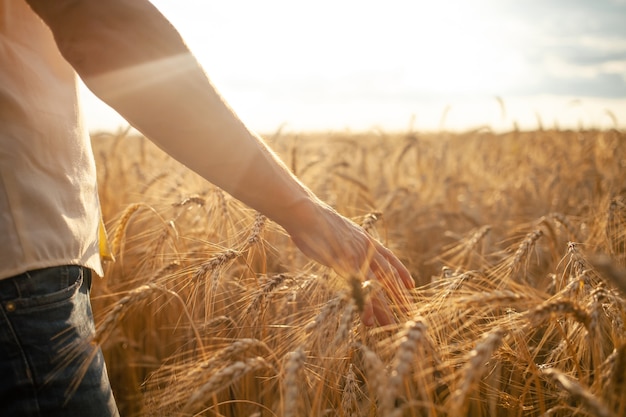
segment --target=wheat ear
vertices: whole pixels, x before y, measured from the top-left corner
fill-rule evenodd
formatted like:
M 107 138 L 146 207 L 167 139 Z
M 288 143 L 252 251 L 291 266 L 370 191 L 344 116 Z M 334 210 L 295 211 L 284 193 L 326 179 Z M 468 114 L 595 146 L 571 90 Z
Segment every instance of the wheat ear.
M 359 404 L 358 395 L 360 391 L 358 385 L 352 364 L 351 363 L 345 376 L 345 382 L 342 393 L 341 404 L 341 409 L 344 417 L 359 417 L 360 414 L 359 409 Z
M 543 369 L 542 372 L 551 382 L 565 391 L 570 398 L 584 407 L 594 416 L 601 417 L 613 417 L 613 415 L 602 401 L 583 386 L 576 381 L 568 377 L 559 370 L 552 368 Z
M 284 408 L 283 417 L 294 417 L 298 416 L 298 405 L 299 385 L 298 381 L 301 370 L 305 362 L 306 358 L 304 351 L 301 347 L 295 351 L 289 353 L 286 357 L 284 384 Z
M 253 372 L 264 369 L 272 368 L 270 364 L 261 357 L 249 358 L 242 361 L 238 361 L 224 367 L 210 376 L 199 388 L 192 393 L 182 410 L 182 414 L 194 414 L 196 409 L 204 404 L 211 395 L 229 386 L 247 374 Z
M 450 415 L 460 416 L 466 415 L 468 394 L 482 376 L 486 370 L 486 364 L 499 347 L 505 334 L 503 329 L 497 328 L 485 334 L 480 342 L 470 352 L 465 365 L 462 371 L 462 379 L 458 388 L 454 391 L 450 400 Z

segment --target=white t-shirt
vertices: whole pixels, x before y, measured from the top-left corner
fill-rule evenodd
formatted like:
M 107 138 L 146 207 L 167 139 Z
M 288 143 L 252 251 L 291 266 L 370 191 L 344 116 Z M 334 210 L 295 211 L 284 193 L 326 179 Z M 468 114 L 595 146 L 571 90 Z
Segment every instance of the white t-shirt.
M 69 264 L 83 265 L 103 275 L 98 240 L 100 217 L 95 165 L 89 137 L 79 111 L 76 74 L 58 52 L 51 32 L 23 0 L 0 0 L 0 279 L 9 277 L 34 269 Z

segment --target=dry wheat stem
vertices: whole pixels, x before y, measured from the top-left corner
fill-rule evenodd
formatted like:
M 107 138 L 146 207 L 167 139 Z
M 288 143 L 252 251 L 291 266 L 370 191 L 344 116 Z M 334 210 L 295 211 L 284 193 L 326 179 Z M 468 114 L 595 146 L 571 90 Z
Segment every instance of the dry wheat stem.
M 205 279 L 209 274 L 214 272 L 228 263 L 242 255 L 242 252 L 233 250 L 232 249 L 228 249 L 220 253 L 211 257 L 208 261 L 204 262 L 198 267 L 194 273 L 194 280 L 198 280 Z
M 346 306 L 341 314 L 339 325 L 335 336 L 332 342 L 332 345 L 337 345 L 345 340 L 349 346 L 353 338 L 352 327 L 353 329 L 354 314 L 356 307 L 355 303 L 351 302 L 346 305 Z
M 566 216 L 560 213 L 554 212 L 549 215 L 550 219 L 551 218 L 555 221 L 564 226 L 568 233 L 573 237 L 574 241 L 578 242 L 582 241 L 575 227 L 571 223 Z
M 283 417 L 298 417 L 298 402 L 299 388 L 301 385 L 298 380 L 305 362 L 306 358 L 304 351 L 301 347 L 294 351 L 289 353 L 286 357 L 286 362 L 284 366 L 284 374 L 283 385 L 284 389 L 283 410 Z
M 479 293 L 466 297 L 460 298 L 458 301 L 463 304 L 480 306 L 489 308 L 490 310 L 494 305 L 517 303 L 530 301 L 530 295 L 517 293 L 510 290 L 495 290 L 497 291 Z
M 326 302 L 324 306 L 318 315 L 310 322 L 305 326 L 304 331 L 311 332 L 317 329 L 323 328 L 328 318 L 334 316 L 337 311 L 339 311 L 345 302 L 345 297 L 341 296 L 338 296 L 327 302 Z
M 252 317 L 254 324 L 259 319 L 265 308 L 262 306 L 267 298 L 269 297 L 274 290 L 278 288 L 287 280 L 293 280 L 295 279 L 287 274 L 277 274 L 270 277 L 267 277 L 256 292 L 255 296 L 245 309 L 243 316 L 248 317 Z
M 222 368 L 213 374 L 197 389 L 193 392 L 186 403 L 183 407 L 181 412 L 184 414 L 192 414 L 209 399 L 211 395 L 231 385 L 245 375 L 249 373 L 264 369 L 272 369 L 272 366 L 260 357 L 255 357 L 235 362 Z
M 164 289 L 153 284 L 146 284 L 132 290 L 126 295 L 117 301 L 113 309 L 109 312 L 104 320 L 100 324 L 93 341 L 96 344 L 102 344 L 130 307 L 135 303 L 142 302 L 151 296 L 156 293 L 162 293 Z
M 155 284 L 146 284 L 132 290 L 125 296 L 117 301 L 116 305 L 98 327 L 96 334 L 91 342 L 95 345 L 102 345 L 106 339 L 111 333 L 115 327 L 133 304 L 144 301 L 155 293 L 164 293 L 176 299 L 181 305 L 184 313 L 190 324 L 196 338 L 200 350 L 204 355 L 204 348 L 202 340 L 194 321 L 185 303 L 179 295 L 173 291 Z
M 550 368 L 542 370 L 542 374 L 546 375 L 548 379 L 567 393 L 570 398 L 586 408 L 591 412 L 593 416 L 602 417 L 613 417 L 613 415 L 603 402 L 582 385 L 568 377 L 557 369 Z
M 189 196 L 180 201 L 173 203 L 172 204 L 173 207 L 184 207 L 191 204 L 194 204 L 200 207 L 204 207 L 206 203 L 205 199 L 199 196 Z
M 144 203 L 136 203 L 129 205 L 123 213 L 119 221 L 114 235 L 111 241 L 111 247 L 113 255 L 120 255 L 121 248 L 123 239 L 125 235 L 128 224 L 132 216 L 141 208 L 146 208 L 156 215 L 161 222 L 166 223 L 157 210 L 150 206 Z
M 363 354 L 363 358 L 367 384 L 372 397 L 378 402 L 378 415 L 385 416 L 389 415 L 392 410 L 395 398 L 386 395 L 389 385 L 389 377 L 385 365 L 379 356 L 373 351 L 363 344 L 358 345 Z
M 123 415 L 149 416 L 176 415 L 211 377 L 218 388 L 204 387 L 205 394 L 198 393 L 187 411 L 200 415 L 247 416 L 273 415 L 278 416 L 443 416 L 600 415 L 607 409 L 616 416 L 626 415 L 625 385 L 626 253 L 625 169 L 626 147 L 623 131 L 556 131 L 495 133 L 479 129 L 465 134 L 424 135 L 375 133 L 354 138 L 336 133 L 325 143 L 296 139 L 286 134 L 277 139 L 277 150 L 293 151 L 293 166 L 329 204 L 375 234 L 380 227 L 378 210 L 384 213 L 385 231 L 413 274 L 426 286 L 415 289 L 414 315 L 420 314 L 429 327 L 418 343 L 409 344 L 412 336 L 407 329 L 396 325 L 374 330 L 354 325 L 370 289 L 356 280 L 348 286 L 308 276 L 309 268 L 290 241 L 276 234 L 269 252 L 266 239 L 271 224 L 217 188 L 198 183 L 160 154 L 154 158 L 146 149 L 116 145 L 116 155 L 95 156 L 106 161 L 102 186 L 103 214 L 109 223 L 119 212 L 114 246 L 124 262 L 107 265 L 108 284 L 94 283 L 94 309 L 108 336 L 101 336 L 105 353 Z M 150 312 L 159 310 L 173 297 L 144 294 L 128 300 L 128 275 L 139 285 L 149 282 L 176 289 L 194 316 L 189 328 L 202 335 L 205 353 L 188 340 L 191 331 L 162 332 L 172 318 L 162 313 L 145 320 L 130 314 L 133 305 Z M 259 354 L 279 371 L 264 387 L 238 367 Z M 488 348 L 479 337 L 496 328 L 507 333 L 496 347 Z M 161 223 L 146 209 L 158 201 L 160 215 L 177 223 Z M 522 238 L 509 247 L 504 240 L 522 227 Z M 143 399 L 154 400 L 156 407 L 148 411 L 138 409 Z M 594 396 L 586 402 L 569 381 Z M 141 387 L 153 365 L 162 365 Z M 256 312 L 257 321 L 251 328 L 249 316 Z M 299 350 L 300 360 L 284 353 Z M 548 367 L 564 377 L 541 372 Z M 149 180 L 167 177 L 167 184 Z M 551 276 L 554 288 L 545 290 Z M 119 349 L 124 342 L 134 349 Z
M 341 402 L 341 409 L 344 417 L 359 417 L 360 413 L 359 406 L 359 397 L 360 391 L 353 368 L 353 364 L 349 364 L 348 370 L 345 376 L 345 381 L 342 393 Z
M 254 245 L 260 242 L 262 237 L 263 232 L 267 221 L 267 218 L 263 215 L 259 213 L 256 213 L 255 219 L 250 236 L 248 238 L 246 244 L 246 248 Z
M 467 408 L 467 398 L 470 391 L 478 382 L 486 370 L 486 364 L 492 357 L 501 344 L 503 338 L 506 333 L 503 329 L 495 328 L 483 336 L 482 340 L 469 353 L 466 364 L 463 368 L 461 374 L 462 378 L 459 386 L 453 393 L 449 401 L 450 407 L 450 415 L 464 415 Z
M 484 225 L 473 233 L 471 237 L 468 240 L 466 244 L 466 249 L 468 252 L 474 250 L 477 246 L 485 237 L 492 229 L 492 225 Z
M 224 348 L 216 352 L 212 352 L 209 359 L 199 363 L 195 364 L 193 368 L 189 371 L 186 376 L 196 378 L 201 378 L 204 374 L 209 373 L 214 369 L 218 367 L 232 358 L 254 348 L 260 348 L 272 356 L 272 350 L 263 342 L 257 339 L 249 338 L 244 338 L 242 339 L 238 339 L 230 343 Z
M 579 277 L 585 275 L 586 271 L 590 269 L 588 263 L 584 257 L 583 257 L 578 248 L 580 245 L 574 242 L 568 242 L 568 253 L 570 256 L 570 261 L 574 272 L 573 277 Z
M 532 325 L 536 325 L 546 320 L 554 314 L 559 315 L 563 315 L 567 314 L 572 316 L 576 321 L 584 325 L 586 329 L 590 328 L 591 319 L 586 310 L 573 301 L 568 299 L 552 299 L 554 300 L 549 300 L 538 306 L 527 313 L 527 318 Z
M 382 212 L 376 211 L 377 212 L 373 212 L 366 214 L 360 224 L 362 228 L 368 232 L 374 229 L 375 225 L 380 219 L 382 216 Z
M 522 260 L 526 258 L 532 249 L 535 245 L 538 239 L 542 237 L 544 233 L 541 229 L 535 229 L 526 235 L 522 242 L 518 247 L 514 255 L 508 270 L 508 275 L 512 276 L 522 262 Z
M 626 383 L 626 344 L 622 344 L 621 346 L 614 349 L 613 351 L 600 366 L 602 386 L 606 389 L 611 388 L 617 390 Z
M 400 393 L 400 389 L 405 379 L 417 365 L 415 361 L 416 357 L 420 351 L 429 353 L 433 350 L 427 337 L 427 327 L 423 322 L 421 318 L 408 321 L 405 325 L 402 337 L 397 349 L 394 362 L 389 380 L 389 385 L 385 395 L 393 400 L 399 397 Z M 418 361 L 422 362 L 426 359 L 421 357 Z M 393 412 L 399 413 L 400 409 Z M 427 395 L 422 392 L 422 396 Z

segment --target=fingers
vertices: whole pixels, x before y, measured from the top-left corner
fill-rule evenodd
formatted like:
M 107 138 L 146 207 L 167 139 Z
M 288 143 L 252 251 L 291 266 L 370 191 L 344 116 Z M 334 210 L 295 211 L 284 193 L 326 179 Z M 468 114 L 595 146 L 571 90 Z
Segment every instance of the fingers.
M 411 303 L 406 290 L 398 274 L 395 274 L 389 263 L 381 257 L 373 261 L 367 276 L 367 280 L 362 286 L 369 288 L 369 297 L 366 298 L 363 308 L 361 319 L 364 325 L 368 326 L 372 326 L 376 324 L 383 326 L 397 323 L 397 319 L 392 310 L 392 305 L 397 308 L 397 312 L 401 315 L 406 315 L 409 311 Z M 386 267 L 379 266 L 384 260 Z M 392 303 L 391 304 L 387 295 L 391 296 Z
M 373 313 L 375 317 L 378 324 L 384 326 L 396 323 L 396 320 L 382 291 L 373 293 L 371 300 Z
M 377 324 L 383 326 L 397 323 L 396 320 L 382 291 L 379 290 L 372 293 L 369 299 L 365 302 L 364 309 L 361 315 L 361 320 L 364 325 L 369 327 L 374 326 Z
M 401 261 L 388 249 L 377 242 L 374 243 L 378 246 L 377 249 L 378 253 L 388 262 L 391 268 L 397 272 L 405 287 L 410 289 L 415 287 L 415 282 L 407 268 L 403 265 Z
M 392 311 L 389 300 L 386 295 L 391 297 L 392 304 L 398 309 L 398 314 L 405 315 L 409 312 L 411 303 L 407 289 L 414 288 L 415 283 L 407 269 L 392 252 L 377 242 L 372 240 L 374 250 L 369 252 L 366 271 L 362 270 L 368 282 L 372 284 L 370 295 L 366 303 L 362 316 L 363 323 L 368 326 L 374 325 L 374 321 L 380 325 L 387 325 L 397 323 L 396 318 Z
M 385 287 L 396 302 L 401 306 L 406 304 L 409 302 L 406 290 L 408 288 L 413 288 L 414 285 L 407 285 L 406 279 L 403 278 L 400 273 L 389 261 L 379 254 L 372 261 L 370 267 L 376 280 L 380 282 Z M 411 278 L 409 284 L 413 284 L 413 280 Z
M 415 283 L 408 270 L 392 252 L 368 234 L 359 226 L 343 217 L 334 215 L 327 227 L 319 227 L 305 234 L 293 232 L 292 238 L 296 244 L 305 254 L 323 264 L 332 268 L 340 275 L 346 277 L 358 277 L 360 281 L 375 284 L 365 302 L 361 314 L 361 320 L 365 326 L 394 324 L 396 320 L 392 306 L 399 314 L 408 313 L 410 306 L 410 299 L 406 290 L 414 288 Z

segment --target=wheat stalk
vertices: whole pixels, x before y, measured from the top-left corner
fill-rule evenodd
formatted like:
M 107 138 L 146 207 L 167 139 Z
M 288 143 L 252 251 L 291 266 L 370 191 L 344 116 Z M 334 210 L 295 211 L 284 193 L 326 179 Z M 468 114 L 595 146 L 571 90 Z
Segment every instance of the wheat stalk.
M 341 296 L 334 298 L 326 303 L 322 309 L 316 317 L 304 327 L 304 331 L 311 332 L 317 329 L 324 328 L 326 327 L 323 325 L 327 323 L 329 318 L 333 316 L 340 310 L 342 306 L 345 302 L 345 297 Z
M 389 379 L 389 386 L 385 395 L 389 397 L 392 401 L 398 398 L 400 394 L 400 390 L 404 380 L 414 367 L 414 361 L 419 351 L 420 347 L 426 352 L 432 352 L 432 347 L 426 335 L 427 331 L 427 327 L 423 322 L 421 318 L 408 321 L 405 325 L 403 335 L 397 349 L 393 367 Z M 401 415 L 401 409 L 397 408 L 393 411 L 392 415 Z
M 601 379 L 603 391 L 609 393 L 608 397 L 615 404 L 614 409 L 618 410 L 616 414 L 621 417 L 626 411 L 626 401 L 623 394 L 626 387 L 626 344 L 622 344 L 613 351 L 601 366 Z
M 554 212 L 549 215 L 549 217 L 563 226 L 567 231 L 573 239 L 574 241 L 579 242 L 581 241 L 580 235 L 576 229 L 569 220 L 565 214 Z
M 132 290 L 126 295 L 117 301 L 116 304 L 103 321 L 99 324 L 97 332 L 93 340 L 94 344 L 99 345 L 103 343 L 132 305 L 142 302 L 152 296 L 153 294 L 167 292 L 167 290 L 154 284 L 146 284 Z
M 247 247 L 253 246 L 261 241 L 261 237 L 266 225 L 267 219 L 265 216 L 259 213 L 256 213 L 255 219 L 250 236 L 248 238 L 246 244 Z
M 378 402 L 377 415 L 384 416 L 390 415 L 392 411 L 394 399 L 390 396 L 386 395 L 389 388 L 389 376 L 384 363 L 376 353 L 364 345 L 360 344 L 359 347 L 363 354 L 363 360 L 365 369 L 365 373 L 367 377 L 366 381 L 368 385 L 371 396 Z
M 335 336 L 332 343 L 333 345 L 337 345 L 343 341 L 347 341 L 350 342 L 353 336 L 351 332 L 353 326 L 354 314 L 356 307 L 355 303 L 350 302 L 346 306 L 341 314 L 338 328 Z
M 181 410 L 181 414 L 195 414 L 198 408 L 204 404 L 208 400 L 211 395 L 228 387 L 247 374 L 264 369 L 272 369 L 272 366 L 264 359 L 260 357 L 255 357 L 235 362 L 222 368 L 213 374 L 197 389 L 193 392 Z
M 358 396 L 360 392 L 352 364 L 349 364 L 348 370 L 345 376 L 345 383 L 342 391 L 341 404 L 341 410 L 344 417 L 360 417 L 359 402 Z
M 584 325 L 588 330 L 590 327 L 591 319 L 586 310 L 573 301 L 568 299 L 553 299 L 545 302 L 533 309 L 527 313 L 527 318 L 532 325 L 536 325 L 546 320 L 554 314 L 559 315 L 563 315 L 567 314 L 572 316 L 576 321 Z
M 594 395 L 586 388 L 577 382 L 568 377 L 559 370 L 552 368 L 548 368 L 541 371 L 551 382 L 561 388 L 572 400 L 577 402 L 582 406 L 589 410 L 592 415 L 599 417 L 613 417 L 613 415 L 603 402 Z
M 461 373 L 462 377 L 458 388 L 453 392 L 449 402 L 450 415 L 465 415 L 468 405 L 467 400 L 468 394 L 486 371 L 486 364 L 492 357 L 501 344 L 503 338 L 506 333 L 503 329 L 495 328 L 484 335 L 479 343 L 470 352 Z
M 188 205 L 193 204 L 197 205 L 201 207 L 204 207 L 206 203 L 205 199 L 199 196 L 189 196 L 180 201 L 173 203 L 172 204 L 173 207 L 184 207 Z
M 363 229 L 369 233 L 371 231 L 375 228 L 375 224 L 382 218 L 382 212 L 376 211 L 377 212 L 372 212 L 365 215 L 360 224 Z
M 138 211 L 138 210 L 146 205 L 142 203 L 136 203 L 128 206 L 124 211 L 121 216 L 111 242 L 111 246 L 113 255 L 119 255 L 120 252 L 121 242 L 125 234 L 127 226 L 130 220 L 134 213 Z
M 230 249 L 228 249 L 213 256 L 209 260 L 202 263 L 197 268 L 194 273 L 194 280 L 197 281 L 204 279 L 210 274 L 218 270 L 231 261 L 237 258 L 242 255 L 242 252 Z
M 526 235 L 518 247 L 514 255 L 510 265 L 508 269 L 508 275 L 512 277 L 514 276 L 514 272 L 516 272 L 520 266 L 522 262 L 528 255 L 532 249 L 535 245 L 538 239 L 545 235 L 541 229 L 535 229 Z
M 305 362 L 306 358 L 304 351 L 301 347 L 294 351 L 289 353 L 286 357 L 286 361 L 284 369 L 285 374 L 283 382 L 284 389 L 283 412 L 284 417 L 298 417 L 298 405 L 299 387 L 300 385 L 298 379 Z

